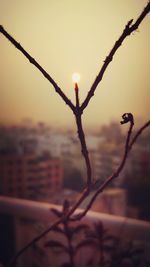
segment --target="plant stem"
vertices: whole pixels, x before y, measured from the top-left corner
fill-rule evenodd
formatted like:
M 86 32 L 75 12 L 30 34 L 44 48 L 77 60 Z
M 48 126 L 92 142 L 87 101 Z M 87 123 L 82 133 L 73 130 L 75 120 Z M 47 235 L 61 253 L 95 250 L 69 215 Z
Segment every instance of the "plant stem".
M 76 117 L 76 121 L 77 129 L 79 139 L 80 141 L 81 147 L 81 151 L 85 160 L 86 167 L 87 171 L 87 186 L 90 191 L 90 187 L 92 182 L 91 176 L 92 177 L 91 165 L 89 157 L 89 155 L 85 139 L 85 137 L 82 125 L 82 120 L 81 116 L 83 115 L 79 112 L 78 113 L 78 108 L 75 116 Z

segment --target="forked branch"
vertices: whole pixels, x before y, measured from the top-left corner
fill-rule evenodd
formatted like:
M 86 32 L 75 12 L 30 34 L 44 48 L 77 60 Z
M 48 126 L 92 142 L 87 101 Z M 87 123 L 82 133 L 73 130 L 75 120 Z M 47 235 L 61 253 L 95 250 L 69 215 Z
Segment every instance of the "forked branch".
M 131 141 L 131 137 L 132 131 L 134 124 L 133 117 L 131 113 L 126 113 L 127 115 L 130 114 L 129 116 L 131 120 L 128 121 L 130 124 L 125 144 L 123 158 L 119 166 L 115 172 L 109 177 L 105 180 L 103 184 L 98 188 L 93 196 L 85 209 L 80 213 L 71 217 L 71 215 L 73 215 L 75 210 L 80 206 L 83 201 L 87 196 L 89 192 L 88 192 L 87 188 L 84 190 L 80 198 L 70 210 L 66 214 L 66 218 L 63 217 L 59 219 L 55 222 L 48 228 L 30 242 L 18 252 L 12 260 L 9 266 L 12 267 L 16 266 L 16 263 L 19 257 L 30 247 L 35 243 L 37 242 L 48 233 L 56 226 L 62 223 L 64 219 L 67 219 L 71 221 L 75 221 L 80 220 L 85 216 L 92 206 L 94 202 L 100 193 L 111 183 L 112 183 L 115 178 L 119 176 L 126 162 L 127 158 L 128 155 L 131 150 L 132 147 L 137 140 L 143 132 L 144 130 L 150 126 L 150 120 L 141 127 L 137 132 L 132 139 Z M 127 123 L 127 121 L 123 121 L 123 123 Z
M 73 221 L 79 220 L 85 216 L 92 206 L 94 202 L 98 196 L 109 184 L 113 182 L 113 180 L 119 176 L 125 165 L 128 155 L 131 150 L 137 139 L 142 133 L 144 130 L 150 126 L 150 120 L 143 125 L 137 132 L 133 137 L 131 141 L 131 136 L 134 124 L 134 122 L 133 117 L 131 113 L 127 113 L 122 116 L 126 115 L 126 119 L 128 117 L 129 120 L 127 121 L 124 120 L 121 124 L 125 123 L 130 122 L 130 124 L 126 140 L 125 144 L 124 153 L 122 160 L 116 171 L 101 184 L 89 202 L 87 206 L 83 212 L 78 214 L 71 218 L 69 219 Z
M 93 187 L 92 180 L 91 168 L 91 164 L 89 158 L 88 151 L 85 139 L 84 131 L 82 125 L 82 116 L 84 109 L 88 106 L 89 102 L 94 94 L 97 87 L 101 81 L 106 70 L 108 66 L 113 59 L 113 57 L 118 49 L 126 38 L 128 36 L 134 31 L 138 28 L 142 21 L 149 12 L 150 10 L 150 1 L 148 1 L 147 5 L 142 12 L 134 24 L 132 19 L 127 24 L 123 32 L 106 58 L 102 67 L 99 73 L 91 87 L 90 91 L 88 92 L 87 96 L 80 107 L 79 98 L 76 94 L 76 106 L 72 103 L 57 84 L 52 78 L 45 70 L 10 34 L 0 25 L 0 32 L 21 52 L 44 76 L 53 86 L 55 90 L 60 96 L 64 102 L 68 105 L 73 112 L 75 116 L 78 133 L 79 138 L 81 146 L 81 150 L 85 161 L 87 173 L 87 182 L 86 186 L 79 199 L 74 206 L 69 209 L 65 216 L 65 218 L 63 217 L 58 220 L 42 233 L 34 239 L 29 243 L 22 249 L 17 253 L 12 262 L 11 266 L 15 266 L 17 260 L 19 256 L 23 254 L 26 249 L 39 240 L 46 234 L 50 231 L 57 225 L 63 222 L 63 220 L 78 220 L 85 216 L 88 211 L 99 194 L 117 177 L 118 177 L 124 166 L 128 155 L 132 147 L 137 139 L 146 128 L 150 125 L 150 120 L 139 130 L 135 136 L 131 139 L 132 130 L 134 125 L 133 117 L 131 113 L 125 113 L 123 116 L 123 121 L 120 123 L 130 123 L 129 129 L 126 140 L 123 158 L 116 172 L 106 179 L 102 185 L 98 188 L 84 211 L 76 216 L 72 216 L 76 210 L 81 204 L 83 201 L 89 194 Z

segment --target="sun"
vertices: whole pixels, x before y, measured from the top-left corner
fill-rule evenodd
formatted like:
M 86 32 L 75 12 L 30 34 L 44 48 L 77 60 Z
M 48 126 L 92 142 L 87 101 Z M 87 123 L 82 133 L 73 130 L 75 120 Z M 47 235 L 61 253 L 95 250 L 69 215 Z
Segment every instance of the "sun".
M 74 83 L 78 83 L 80 80 L 80 74 L 76 72 L 72 74 L 72 79 Z

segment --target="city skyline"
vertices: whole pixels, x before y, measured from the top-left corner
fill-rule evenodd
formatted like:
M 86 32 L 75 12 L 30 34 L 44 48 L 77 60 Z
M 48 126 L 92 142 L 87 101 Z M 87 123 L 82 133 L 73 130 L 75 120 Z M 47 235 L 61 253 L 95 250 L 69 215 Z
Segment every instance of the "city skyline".
M 60 201 L 62 205 L 62 195 L 55 193 L 59 188 L 65 198 L 65 190 L 70 189 L 77 192 L 80 191 L 86 178 L 86 171 L 84 162 L 82 157 L 79 143 L 77 138 L 72 131 L 64 133 L 59 131 L 51 131 L 51 129 L 42 124 L 35 127 L 27 127 L 23 126 L 13 127 L 0 127 L 0 162 L 1 184 L 1 194 L 14 197 L 28 198 L 45 201 Z M 124 193 L 126 192 L 134 207 L 133 212 L 127 214 L 132 216 L 147 216 L 142 218 L 149 218 L 148 210 L 145 207 L 145 201 L 142 201 L 143 197 L 146 199 L 149 194 L 150 153 L 149 140 L 149 132 L 145 132 L 137 142 L 120 176 L 111 184 L 111 188 L 116 190 L 107 191 L 110 202 L 113 196 L 119 196 L 124 199 Z M 102 129 L 99 135 L 86 133 L 86 141 L 89 153 L 92 171 L 92 180 L 98 182 L 97 186 L 114 172 L 118 167 L 122 158 L 124 135 L 120 128 L 116 123 Z M 136 194 L 140 191 L 136 204 L 134 201 L 133 192 Z M 102 205 L 94 206 L 99 212 L 104 204 L 102 200 Z M 118 215 L 122 209 L 122 203 L 117 213 Z M 49 195 L 49 190 L 54 193 Z M 138 214 L 138 212 L 143 212 Z
M 145 6 L 147 2 L 143 0 L 139 2 L 133 1 L 120 2 L 116 1 L 101 3 L 96 0 L 91 2 L 83 1 L 52 1 L 38 2 L 33 0 L 29 3 L 23 0 L 21 1 L 16 0 L 11 3 L 7 1 L 1 1 L 1 8 L 0 13 L 1 19 L 1 23 L 6 29 L 50 74 L 70 99 L 74 102 L 75 98 L 74 93 L 74 86 L 72 82 L 72 73 L 76 71 L 81 74 L 81 81 L 79 85 L 80 97 L 81 103 L 84 100 L 103 62 L 127 23 L 131 18 L 136 19 Z M 101 84 L 97 89 L 95 95 L 85 111 L 83 120 L 86 127 L 98 126 L 101 124 L 106 124 L 113 120 L 120 120 L 122 114 L 126 112 L 132 112 L 136 118 L 145 120 L 149 119 L 149 100 L 150 94 L 149 90 L 150 80 L 148 73 L 149 67 L 148 56 L 149 52 L 149 16 L 147 16 L 139 27 L 139 31 L 127 38 L 115 56 L 106 73 Z M 73 114 L 54 91 L 52 87 L 32 65 L 1 35 L 0 55 L 2 64 L 0 64 L 1 96 L 1 103 L 0 122 L 7 123 L 17 123 L 24 118 L 31 118 L 35 121 L 43 121 L 54 126 L 67 127 L 74 128 L 75 124 Z

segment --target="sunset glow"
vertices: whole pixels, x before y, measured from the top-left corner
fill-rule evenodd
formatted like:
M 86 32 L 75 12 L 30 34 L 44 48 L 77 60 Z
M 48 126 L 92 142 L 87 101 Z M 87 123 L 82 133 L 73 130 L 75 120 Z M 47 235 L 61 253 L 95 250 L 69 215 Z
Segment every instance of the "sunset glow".
M 6 1 L 2 0 L 0 8 L 0 23 L 49 74 L 72 102 L 74 102 L 74 92 L 71 78 L 71 74 L 77 71 L 82 73 L 81 80 L 79 74 L 75 73 L 73 76 L 73 83 L 80 82 L 80 101 L 83 103 L 105 60 L 115 43 L 123 31 L 128 21 L 132 19 L 136 20 L 139 15 L 147 3 L 147 0 L 133 1 L 128 0 L 124 1 L 101 1 L 97 0 L 91 1 L 70 1 L 66 0 L 60 1 L 51 1 L 47 0 L 43 1 L 28 1 L 22 0 Z M 106 124 L 114 120 L 119 122 L 122 115 L 126 112 L 130 112 L 134 114 L 135 118 L 145 121 L 149 119 L 150 109 L 149 101 L 150 97 L 150 77 L 149 73 L 150 65 L 149 56 L 150 36 L 149 32 L 150 24 L 150 16 L 147 16 L 142 22 L 138 30 L 128 38 L 127 38 L 114 57 L 86 110 L 86 115 L 84 119 L 85 126 L 90 127 L 99 127 L 100 124 Z M 4 36 L 0 35 L 0 85 L 0 123 L 18 123 L 25 118 L 30 118 L 35 122 L 42 121 L 50 124 L 51 126 L 74 127 L 74 118 L 68 108 L 60 98 L 52 86 L 33 65 L 29 63 L 26 59 Z M 73 15 L 78 13 L 77 20 Z
M 78 83 L 80 80 L 80 74 L 76 72 L 74 74 L 73 72 L 72 79 L 74 83 Z

